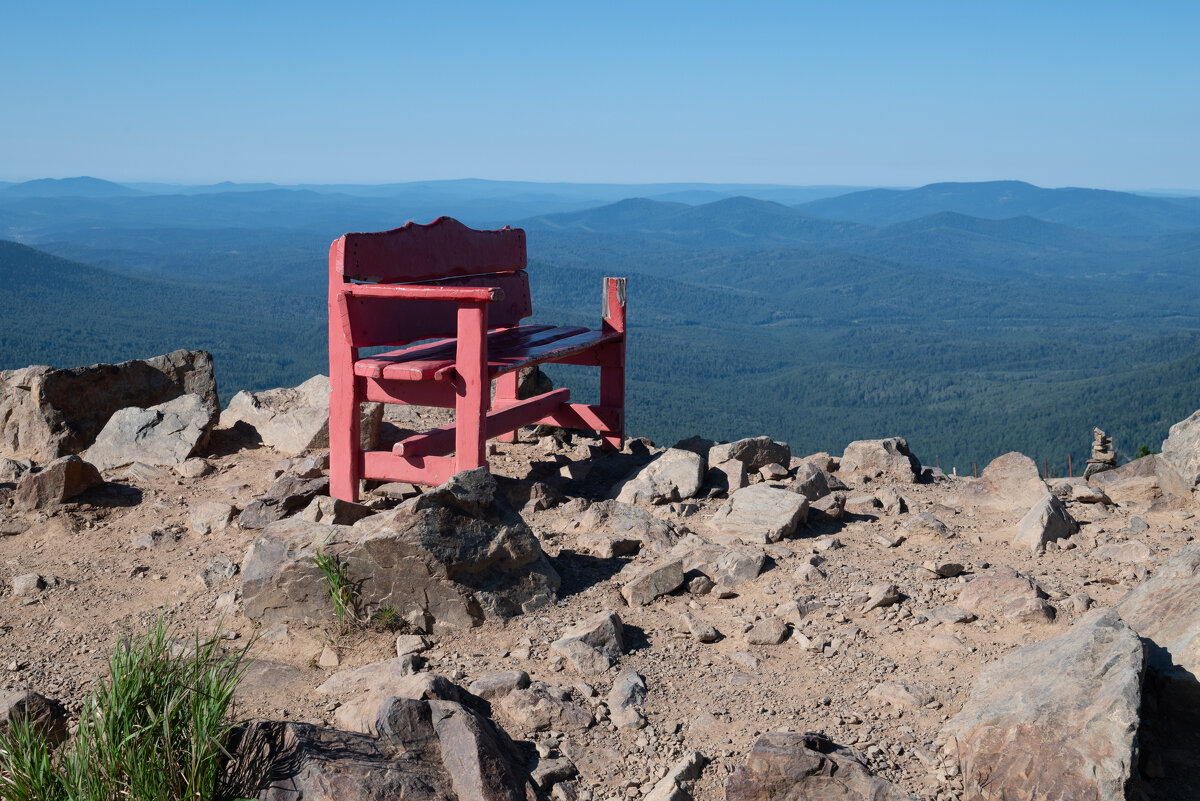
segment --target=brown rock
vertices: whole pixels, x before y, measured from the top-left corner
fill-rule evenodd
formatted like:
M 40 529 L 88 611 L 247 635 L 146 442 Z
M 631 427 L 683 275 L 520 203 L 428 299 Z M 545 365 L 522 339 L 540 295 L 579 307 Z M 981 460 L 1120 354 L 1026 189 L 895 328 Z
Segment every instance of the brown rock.
M 774 732 L 769 732 L 760 736 L 747 757 L 746 763 L 735 770 L 725 784 L 726 801 L 865 801 L 915 801 L 914 797 L 871 772 L 863 755 L 851 748 L 837 745 L 823 735 Z
M 921 468 L 919 461 L 911 453 L 905 439 L 898 437 L 891 437 L 886 439 L 854 441 L 848 444 L 840 461 L 839 473 L 858 473 L 870 478 L 880 478 L 901 483 L 917 483 Z
M 961 497 L 949 499 L 952 504 L 986 509 L 1006 514 L 1024 514 L 1041 501 L 1047 489 L 1036 464 L 1028 457 L 1016 452 L 1010 452 L 995 459 L 984 468 L 978 480 L 970 480 L 963 490 Z
M 621 594 L 630 606 L 644 606 L 661 596 L 674 591 L 683 585 L 684 577 L 681 558 L 647 568 L 621 587 Z
M 0 699 L 0 734 L 8 732 L 12 723 L 18 720 L 27 722 L 53 746 L 57 746 L 66 739 L 68 732 L 68 719 L 66 709 L 57 701 L 30 690 L 23 690 L 10 693 Z
M 98 470 L 91 464 L 72 454 L 54 460 L 39 471 L 26 473 L 18 484 L 14 499 L 16 508 L 25 510 L 53 508 L 62 503 L 103 482 Z

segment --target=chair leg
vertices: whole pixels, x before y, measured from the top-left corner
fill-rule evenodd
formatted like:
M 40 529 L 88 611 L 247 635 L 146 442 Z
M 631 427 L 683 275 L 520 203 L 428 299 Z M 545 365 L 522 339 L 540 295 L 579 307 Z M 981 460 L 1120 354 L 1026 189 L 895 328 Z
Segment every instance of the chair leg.
M 619 332 L 623 336 L 607 348 L 606 358 L 601 361 L 600 406 L 615 410 L 618 417 L 618 430 L 609 433 L 603 437 L 604 447 L 620 450 L 623 444 L 625 425 L 624 415 L 625 403 L 625 333 L 627 325 L 626 278 L 605 277 L 604 282 L 603 311 L 603 330 L 607 332 Z
M 458 308 L 458 335 L 456 357 L 456 370 L 458 377 L 456 392 L 455 451 L 456 469 L 460 471 L 486 467 L 486 416 L 490 383 L 487 378 L 486 336 L 487 332 L 487 311 L 484 304 L 464 304 Z
M 518 396 L 519 372 L 513 372 L 500 376 L 497 380 L 497 385 L 495 399 L 500 402 L 517 400 Z M 501 434 L 496 438 L 504 442 L 514 442 L 516 438 L 516 430 Z
M 625 370 L 623 366 L 601 367 L 600 386 L 600 406 L 617 410 L 619 418 L 619 430 L 603 435 L 603 447 L 620 450 L 623 444 L 624 434 L 624 422 Z
M 344 379 L 333 384 L 330 397 L 329 428 L 330 452 L 330 496 L 350 502 L 358 502 L 360 473 L 360 420 L 359 405 L 355 390 L 355 378 L 350 376 L 348 382 Z

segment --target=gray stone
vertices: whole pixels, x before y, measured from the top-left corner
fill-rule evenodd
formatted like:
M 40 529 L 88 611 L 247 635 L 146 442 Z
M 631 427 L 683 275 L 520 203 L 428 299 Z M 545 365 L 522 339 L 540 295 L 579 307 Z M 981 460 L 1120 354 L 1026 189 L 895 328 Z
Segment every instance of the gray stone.
M 863 611 L 868 611 L 872 609 L 894 605 L 902 600 L 903 596 L 895 584 L 888 582 L 879 582 L 872 585 L 868 591 L 868 598 Z
M 668 449 L 617 487 L 614 499 L 624 503 L 663 504 L 697 496 L 702 486 L 705 472 L 705 463 L 703 457 L 686 450 Z
M 262 529 L 271 523 L 278 521 L 309 505 L 317 496 L 328 495 L 330 480 L 326 477 L 307 479 L 285 475 L 275 481 L 268 489 L 265 495 L 250 502 L 239 515 L 238 522 L 241 527 L 247 529 Z
M 235 509 L 231 504 L 217 501 L 202 501 L 191 505 L 189 509 L 189 519 L 192 530 L 205 535 L 225 531 L 232 522 Z
M 1018 523 L 1016 533 L 1012 541 L 1014 547 L 1028 550 L 1034 553 L 1043 553 L 1048 542 L 1064 539 L 1078 532 L 1080 526 L 1069 513 L 1061 499 L 1047 491 L 1041 498 Z
M 643 799 L 643 801 L 691 801 L 693 787 L 700 777 L 709 760 L 698 750 L 686 754 L 674 763 Z
M 525 671 L 517 670 L 495 671 L 483 674 L 468 686 L 468 690 L 473 694 L 483 699 L 490 700 L 502 697 L 517 689 L 524 689 L 530 685 L 530 677 Z
M 16 484 L 24 474 L 30 470 L 32 466 L 30 462 L 26 461 L 21 461 L 5 458 L 0 458 L 0 484 Z
M 717 464 L 710 466 L 706 472 L 705 483 L 710 489 L 712 495 L 728 495 L 749 485 L 748 476 L 745 464 L 737 459 L 728 459 Z
M 1189 498 L 1200 480 L 1200 409 L 1187 418 L 1172 425 L 1156 459 L 1156 474 L 1163 489 L 1171 494 Z
M 611 721 L 619 728 L 643 728 L 646 724 L 646 719 L 640 708 L 645 699 L 647 690 L 644 678 L 634 670 L 630 669 L 621 673 L 614 682 L 607 699 Z
M 1048 490 L 1035 463 L 1028 457 L 1016 452 L 1009 452 L 995 459 L 984 468 L 978 480 L 970 480 L 963 489 L 961 496 L 948 499 L 949 504 L 985 509 L 1005 514 L 1023 514 L 1040 502 Z
M 766 732 L 756 740 L 744 764 L 736 769 L 725 783 L 725 801 L 916 801 L 915 797 L 872 772 L 864 755 L 852 748 L 838 745 L 822 734 L 810 733 Z
M 673 525 L 655 517 L 642 507 L 613 500 L 607 500 L 592 504 L 579 515 L 569 522 L 568 528 L 577 532 L 577 542 L 580 549 L 602 559 L 634 554 L 647 547 L 659 552 L 665 552 L 678 540 L 679 534 Z
M 192 479 L 199 478 L 213 473 L 213 467 L 206 459 L 198 457 L 194 457 L 185 460 L 173 468 L 180 477 Z
M 578 775 L 578 769 L 570 759 L 565 757 L 557 758 L 540 758 L 531 773 L 531 778 L 536 785 L 543 790 L 548 790 L 554 785 L 568 780 Z
M 100 485 L 103 481 L 96 467 L 74 455 L 68 455 L 54 460 L 37 472 L 27 472 L 19 481 L 13 499 L 15 508 L 20 510 L 51 509 L 93 487 Z
M 876 491 L 875 496 L 885 514 L 890 515 L 898 515 L 908 510 L 905 502 L 898 492 L 889 486 Z
M 168 466 L 181 464 L 205 447 L 218 414 L 198 395 L 187 394 L 148 408 L 131 407 L 115 411 L 84 456 L 100 470 L 111 470 L 137 462 L 157 466 Z
M 895 681 L 885 681 L 872 688 L 868 693 L 868 697 L 880 703 L 886 703 L 892 706 L 903 709 L 918 709 L 934 701 L 934 696 L 929 690 L 916 685 Z
M 681 560 L 674 560 L 647 568 L 622 586 L 621 593 L 630 606 L 644 606 L 661 596 L 674 591 L 683 585 L 684 579 Z
M 745 465 L 747 472 L 756 472 L 770 463 L 789 464 L 791 459 L 790 449 L 786 443 L 772 441 L 769 436 L 739 439 L 735 442 L 715 445 L 709 451 L 707 461 L 709 465 L 717 465 L 730 459 L 736 459 Z
M 907 483 L 917 483 L 921 468 L 919 461 L 911 453 L 905 439 L 898 437 L 891 437 L 886 439 L 854 441 L 848 444 L 840 461 L 839 473 L 858 473 L 871 478 Z
M 1066 633 L 1008 654 L 983 668 L 963 708 L 942 730 L 947 753 L 960 761 L 968 797 L 1003 798 L 1013 801 L 1056 801 L 1085 798 L 1100 801 L 1122 801 L 1138 760 L 1136 737 L 1139 722 L 1140 690 L 1145 659 L 1138 635 L 1111 610 L 1099 609 L 1087 613 Z
M 243 423 L 256 431 L 263 444 L 282 454 L 299 455 L 309 451 L 329 447 L 328 426 L 330 382 L 325 375 L 316 375 L 295 388 L 277 388 L 254 393 L 246 391 L 238 392 L 220 416 L 220 426 L 227 428 Z M 382 403 L 363 403 L 360 409 L 360 444 L 363 449 L 375 449 L 378 444 L 379 430 L 384 411 Z
M 744 636 L 748 645 L 776 645 L 783 642 L 787 638 L 789 631 L 787 624 L 777 617 L 769 616 L 756 622 Z
M 830 473 L 822 469 L 809 460 L 798 460 L 795 469 L 795 474 L 788 488 L 794 492 L 805 496 L 811 503 L 828 495 L 835 490 L 842 490 L 846 488 L 844 484 Z
M 375 513 L 375 510 L 362 504 L 349 502 L 323 495 L 318 495 L 312 499 L 306 507 L 298 513 L 299 517 L 316 522 L 323 522 L 344 525 L 351 525 L 361 519 Z
M 685 610 L 681 615 L 681 621 L 690 634 L 698 641 L 702 643 L 710 643 L 715 642 L 720 639 L 720 635 L 713 625 L 688 611 Z
M 732 534 L 750 541 L 765 543 L 774 542 L 791 535 L 807 520 L 808 500 L 802 495 L 764 484 L 756 484 L 734 492 L 713 517 L 711 523 L 713 530 L 726 534 Z
M 430 647 L 430 643 L 429 639 L 421 635 L 409 634 L 402 634 L 397 636 L 396 641 L 396 649 L 397 657 L 403 657 L 409 654 L 418 654 L 427 651 Z
M 964 586 L 957 599 L 957 606 L 981 616 L 985 615 L 1015 619 L 1054 619 L 1054 610 L 1045 603 L 1046 594 L 1030 577 L 1005 566 L 994 566 L 982 572 Z
M 846 504 L 848 500 L 848 494 L 843 491 L 834 491 L 810 504 L 810 513 L 815 522 L 834 522 L 842 520 L 844 516 Z
M 552 650 L 568 659 L 578 672 L 584 675 L 595 675 L 607 671 L 620 657 L 624 650 L 622 621 L 615 612 L 603 611 L 567 629 L 551 646 Z
M 250 546 L 242 565 L 245 614 L 269 622 L 332 618 L 332 608 L 324 578 L 313 559 L 322 550 L 340 559 L 348 583 L 354 587 L 358 612 L 368 617 L 382 606 L 391 607 L 421 630 L 450 631 L 480 624 L 486 618 L 507 618 L 552 602 L 561 580 L 545 558 L 535 535 L 508 503 L 493 477 L 484 469 L 459 473 L 444 485 L 404 503 L 392 512 L 373 515 L 349 527 L 293 519 L 270 524 Z
M 0 456 L 46 462 L 71 453 L 78 454 L 91 444 L 115 412 L 128 407 L 148 408 L 187 394 L 199 395 L 214 414 L 219 408 L 211 355 L 205 352 L 180 350 L 150 359 L 64 369 L 36 366 L 0 372 Z
M 576 733 L 585 731 L 596 723 L 593 717 L 587 710 L 572 702 L 570 692 L 536 680 L 527 687 L 513 690 L 499 701 L 498 708 L 502 714 L 526 732 L 553 730 Z
M 412 658 L 394 658 L 356 668 L 339 671 L 317 687 L 317 691 L 341 702 L 335 713 L 335 723 L 345 729 L 367 734 L 377 734 L 376 724 L 379 713 L 392 697 L 426 700 L 445 700 L 476 708 L 483 708 L 481 701 L 443 676 L 427 672 L 414 672 Z
M 42 576 L 36 573 L 29 573 L 16 576 L 11 581 L 12 594 L 17 597 L 32 595 L 38 593 L 46 586 Z
M 1147 545 L 1138 541 L 1126 541 L 1119 543 L 1112 543 L 1100 546 L 1093 551 L 1092 556 L 1097 561 L 1109 560 L 1120 563 L 1129 564 L 1148 564 L 1154 554 Z
M 197 578 L 206 589 L 210 589 L 216 586 L 222 581 L 236 575 L 239 569 L 238 565 L 233 563 L 226 557 L 219 555 L 212 560 L 197 574 Z

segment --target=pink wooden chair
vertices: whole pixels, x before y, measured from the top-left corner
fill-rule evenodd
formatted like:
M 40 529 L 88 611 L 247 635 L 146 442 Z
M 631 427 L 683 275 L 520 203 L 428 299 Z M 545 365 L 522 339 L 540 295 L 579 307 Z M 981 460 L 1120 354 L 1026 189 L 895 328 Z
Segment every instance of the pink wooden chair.
M 625 278 L 605 278 L 602 329 L 519 324 L 533 313 L 526 268 L 526 238 L 523 229 L 475 230 L 442 216 L 428 225 L 409 224 L 387 232 L 346 234 L 332 243 L 329 259 L 330 454 L 331 496 L 352 502 L 358 498 L 360 478 L 437 485 L 459 471 L 487 466 L 486 440 L 497 436 L 510 441 L 517 427 L 541 423 L 597 431 L 609 447 L 620 448 L 624 434 Z M 370 401 L 455 408 L 455 426 L 411 436 L 387 451 L 361 451 L 359 443 L 359 404 Z M 561 388 L 527 399 L 517 399 L 517 381 L 520 368 L 548 362 L 596 366 L 601 370 L 599 405 L 569 403 L 569 389 Z M 397 348 L 377 355 L 362 356 L 359 349 L 381 346 Z M 497 381 L 494 401 L 490 397 L 491 381 Z

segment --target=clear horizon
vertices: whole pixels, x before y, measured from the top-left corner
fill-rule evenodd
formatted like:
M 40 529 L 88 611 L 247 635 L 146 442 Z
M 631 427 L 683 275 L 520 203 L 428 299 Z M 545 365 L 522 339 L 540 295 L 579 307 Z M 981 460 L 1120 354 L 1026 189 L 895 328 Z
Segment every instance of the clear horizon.
M 1200 120 L 1194 85 L 1200 73 L 1200 53 L 1191 41 L 1200 21 L 1200 5 L 1171 2 L 1136 8 L 1110 2 L 981 6 L 942 2 L 821 7 L 769 2 L 735 13 L 715 4 L 612 5 L 596 8 L 529 2 L 497 14 L 486 4 L 464 3 L 416 8 L 374 2 L 352 3 L 334 16 L 312 3 L 241 5 L 223 2 L 181 9 L 128 1 L 102 6 L 21 4 L 5 14 L 13 35 L 0 55 L 0 91 L 10 112 L 0 119 L 0 181 L 87 175 L 127 183 L 381 184 L 466 177 L 546 183 L 735 183 L 908 187 L 946 181 L 1023 180 L 1036 185 L 1191 193 L 1200 187 L 1200 160 L 1194 155 Z

